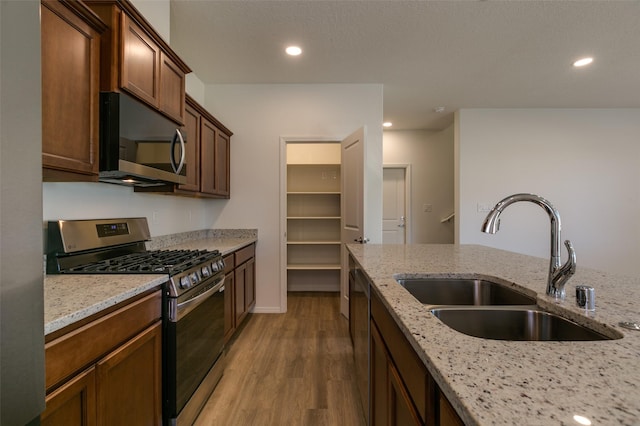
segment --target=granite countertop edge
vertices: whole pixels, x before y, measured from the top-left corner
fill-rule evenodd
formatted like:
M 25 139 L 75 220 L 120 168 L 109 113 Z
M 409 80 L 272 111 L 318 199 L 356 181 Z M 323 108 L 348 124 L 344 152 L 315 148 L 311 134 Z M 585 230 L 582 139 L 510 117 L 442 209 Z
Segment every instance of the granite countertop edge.
M 620 276 L 580 267 L 567 285 L 567 299 L 560 303 L 545 294 L 548 260 L 475 245 L 416 244 L 406 245 L 348 244 L 348 248 L 373 285 L 373 289 L 386 306 L 444 394 L 467 425 L 522 424 L 577 424 L 573 415 L 587 417 L 593 424 L 632 425 L 640 421 L 640 371 L 636 368 L 640 353 L 640 332 L 629 331 L 617 326 L 618 322 L 638 318 L 637 307 L 640 303 L 640 278 Z M 490 340 L 471 337 L 450 329 L 429 312 L 428 307 L 420 303 L 395 281 L 398 276 L 446 276 L 492 278 L 536 297 L 539 306 L 577 322 L 593 327 L 606 334 L 623 334 L 623 339 L 598 342 L 519 342 Z M 596 290 L 596 312 L 590 314 L 575 306 L 574 286 L 580 284 L 592 285 Z
M 44 335 L 52 333 L 124 301 L 154 288 L 160 288 L 167 279 L 167 275 L 136 275 L 117 274 L 113 275 L 44 275 Z M 205 230 L 157 237 L 146 244 L 149 250 L 167 249 L 219 250 L 223 256 L 236 251 L 257 241 L 257 230 Z

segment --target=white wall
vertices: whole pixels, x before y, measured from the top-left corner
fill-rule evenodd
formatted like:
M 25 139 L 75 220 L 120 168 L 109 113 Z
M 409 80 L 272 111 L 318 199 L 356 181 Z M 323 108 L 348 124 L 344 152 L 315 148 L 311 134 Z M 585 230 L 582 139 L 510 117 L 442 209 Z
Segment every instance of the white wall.
M 385 165 L 411 165 L 411 204 L 408 209 L 407 219 L 411 225 L 411 243 L 454 243 L 454 229 L 453 222 L 441 223 L 441 220 L 449 216 L 454 210 L 454 152 L 453 125 L 443 131 L 409 130 L 395 131 L 386 129 L 383 134 L 383 161 Z M 432 204 L 432 212 L 424 212 L 423 204 Z
M 149 223 L 151 235 L 156 236 L 203 229 L 211 229 L 214 221 L 211 212 L 214 205 L 224 205 L 227 200 L 212 200 L 144 193 L 136 193 L 128 187 L 104 183 L 66 183 L 43 183 L 43 220 L 104 218 L 125 217 L 146 217 Z
M 478 202 L 492 205 L 504 197 L 517 192 L 531 192 L 547 198 L 560 212 L 562 220 L 562 238 L 573 241 L 579 266 L 632 275 L 640 275 L 640 144 L 640 109 L 470 109 L 460 111 L 457 116 L 456 137 L 459 175 L 457 185 L 460 221 L 459 242 L 481 244 L 542 257 L 549 257 L 549 219 L 541 208 L 531 203 L 519 203 L 508 208 L 501 216 L 501 230 L 495 235 L 482 234 L 479 230 L 486 213 L 477 211 Z
M 131 2 L 134 6 L 145 18 L 162 38 L 166 43 L 170 43 L 170 0 L 131 0 Z
M 206 108 L 234 132 L 231 145 L 231 199 L 227 204 L 215 206 L 211 216 L 216 218 L 214 226 L 218 228 L 257 228 L 259 241 L 257 247 L 257 312 L 279 312 L 283 303 L 280 298 L 280 275 L 280 243 L 283 230 L 280 229 L 280 184 L 280 137 L 312 137 L 341 139 L 363 125 L 367 125 L 366 155 L 367 185 L 365 189 L 368 199 L 366 231 L 368 237 L 377 242 L 381 242 L 382 122 L 382 86 L 377 85 L 208 85 L 206 93 Z

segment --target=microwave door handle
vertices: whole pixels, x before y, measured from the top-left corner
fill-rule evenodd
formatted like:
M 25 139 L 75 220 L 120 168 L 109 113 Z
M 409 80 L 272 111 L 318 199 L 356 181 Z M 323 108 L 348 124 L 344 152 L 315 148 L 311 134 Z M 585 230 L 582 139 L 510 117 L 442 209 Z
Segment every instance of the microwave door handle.
M 184 165 L 186 152 L 184 139 L 179 129 L 176 129 L 175 133 L 172 140 L 170 150 L 170 159 L 171 165 L 173 169 L 176 174 L 180 174 L 181 171 Z M 179 139 L 181 146 L 181 156 L 179 164 L 176 165 L 174 153 L 174 148 Z

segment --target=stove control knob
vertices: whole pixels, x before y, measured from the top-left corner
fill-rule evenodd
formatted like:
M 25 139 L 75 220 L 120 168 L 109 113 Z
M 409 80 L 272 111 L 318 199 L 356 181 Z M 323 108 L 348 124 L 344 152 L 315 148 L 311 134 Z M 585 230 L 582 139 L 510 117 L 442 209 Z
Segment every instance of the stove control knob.
M 200 280 L 198 275 L 197 272 L 193 272 L 190 276 L 191 277 L 191 281 L 192 285 L 196 285 L 199 281 Z
M 224 270 L 225 266 L 225 264 L 223 260 L 224 259 L 221 259 L 217 261 L 217 262 L 219 266 L 219 270 Z
M 210 270 L 208 265 L 206 265 L 201 268 L 202 276 L 205 278 L 209 277 L 211 275 Z M 215 272 L 215 269 L 214 270 Z
M 184 289 L 187 289 L 191 287 L 191 281 L 189 277 L 188 276 L 184 276 L 180 278 L 180 287 Z
M 213 262 L 211 265 L 211 268 L 214 273 L 220 271 L 219 266 L 217 262 Z

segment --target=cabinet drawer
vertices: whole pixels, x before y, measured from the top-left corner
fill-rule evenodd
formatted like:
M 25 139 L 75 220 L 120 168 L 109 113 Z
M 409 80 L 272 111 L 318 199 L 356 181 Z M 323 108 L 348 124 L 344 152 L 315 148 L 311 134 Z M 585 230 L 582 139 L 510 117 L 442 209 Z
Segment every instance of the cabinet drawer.
M 426 422 L 427 410 L 427 402 L 430 397 L 429 382 L 429 374 L 426 368 L 413 349 L 402 332 L 397 325 L 374 291 L 371 291 L 371 315 L 381 334 L 382 335 L 392 359 L 412 399 L 423 422 Z
M 236 265 L 239 265 L 245 262 L 251 258 L 255 256 L 255 244 L 252 244 L 248 246 L 238 250 L 235 254 L 236 258 Z
M 47 343 L 45 347 L 45 381 L 47 390 L 81 369 L 86 367 L 111 350 L 137 334 L 156 321 L 161 318 L 161 291 L 156 291 L 121 308 Z
M 231 272 L 235 269 L 235 259 L 234 252 L 223 257 L 223 260 L 225 264 L 225 266 L 224 270 L 225 274 L 229 274 Z

